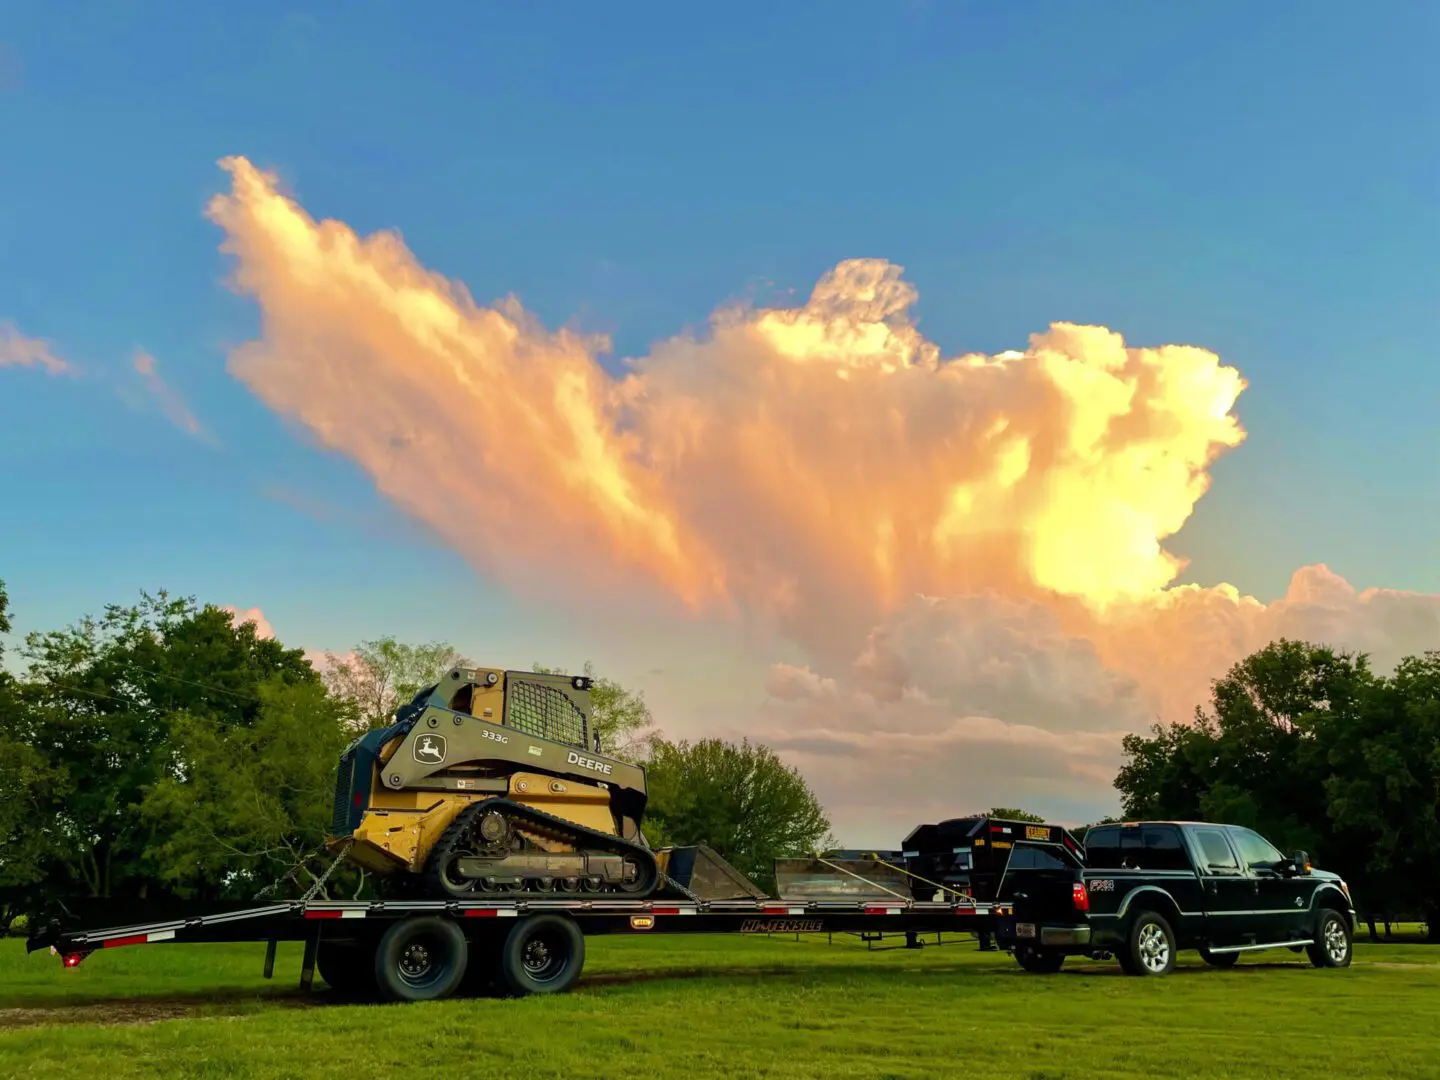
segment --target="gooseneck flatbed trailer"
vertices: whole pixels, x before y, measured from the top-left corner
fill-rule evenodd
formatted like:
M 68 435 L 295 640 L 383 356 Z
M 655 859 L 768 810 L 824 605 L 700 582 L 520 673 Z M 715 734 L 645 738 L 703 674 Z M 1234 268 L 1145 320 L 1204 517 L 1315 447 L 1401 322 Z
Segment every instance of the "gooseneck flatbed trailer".
M 903 936 L 908 947 L 922 945 L 921 935 L 990 933 L 993 919 L 1010 913 L 1007 904 L 923 901 L 894 896 L 882 900 L 856 899 L 821 901 L 742 900 L 686 902 L 661 901 L 520 899 L 510 902 L 293 900 L 209 910 L 157 922 L 81 929 L 42 928 L 29 939 L 29 951 L 50 947 L 71 968 L 96 950 L 141 944 L 243 942 L 267 943 L 265 977 L 273 976 L 277 942 L 304 942 L 300 986 L 309 991 L 315 972 L 340 996 L 391 1001 L 423 1001 L 470 993 L 543 994 L 570 990 L 584 969 L 586 936 L 608 934 L 851 934 L 872 942 L 888 935 Z

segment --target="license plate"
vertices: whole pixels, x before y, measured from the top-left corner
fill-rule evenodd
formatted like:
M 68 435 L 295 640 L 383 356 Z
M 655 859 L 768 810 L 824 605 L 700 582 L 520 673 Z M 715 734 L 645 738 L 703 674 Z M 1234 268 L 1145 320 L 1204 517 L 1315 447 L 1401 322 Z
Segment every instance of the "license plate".
M 1020 938 L 1030 938 L 1032 939 L 1036 937 L 1036 929 L 1034 924 L 1026 923 L 1016 923 L 1016 935 Z

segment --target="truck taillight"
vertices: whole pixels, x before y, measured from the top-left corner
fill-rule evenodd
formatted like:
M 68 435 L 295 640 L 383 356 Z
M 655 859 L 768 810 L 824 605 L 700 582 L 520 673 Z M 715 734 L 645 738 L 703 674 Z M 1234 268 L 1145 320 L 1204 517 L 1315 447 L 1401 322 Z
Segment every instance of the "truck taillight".
M 1074 908 L 1078 911 L 1084 912 L 1088 912 L 1089 908 L 1088 894 L 1084 882 L 1076 882 L 1072 884 L 1072 899 Z

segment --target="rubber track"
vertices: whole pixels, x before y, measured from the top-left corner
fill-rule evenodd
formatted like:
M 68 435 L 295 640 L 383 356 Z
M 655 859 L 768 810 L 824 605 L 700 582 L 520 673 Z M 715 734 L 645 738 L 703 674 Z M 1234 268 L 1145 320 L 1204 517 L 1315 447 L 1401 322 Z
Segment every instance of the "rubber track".
M 425 891 L 435 898 L 454 899 L 455 895 L 446 890 L 440 879 L 442 862 L 459 844 L 468 828 L 481 813 L 499 809 L 523 829 L 527 822 L 537 825 L 539 831 L 559 834 L 578 849 L 589 850 L 599 849 L 610 854 L 633 857 L 643 867 L 648 867 L 652 881 L 648 888 L 631 892 L 616 889 L 604 891 L 640 899 L 655 895 L 665 883 L 680 887 L 660 871 L 657 860 L 649 849 L 612 834 L 589 828 L 511 800 L 497 797 L 478 801 L 461 812 L 447 828 L 431 852 L 423 873 Z M 508 899 L 525 890 L 513 890 L 491 893 L 478 890 L 465 893 L 466 898 L 487 899 Z

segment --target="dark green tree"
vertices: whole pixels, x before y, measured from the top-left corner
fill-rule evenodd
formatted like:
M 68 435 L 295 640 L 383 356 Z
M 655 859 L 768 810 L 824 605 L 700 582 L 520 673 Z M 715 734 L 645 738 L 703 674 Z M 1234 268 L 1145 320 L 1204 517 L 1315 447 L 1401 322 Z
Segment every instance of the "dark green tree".
M 432 642 L 416 645 L 398 642 L 392 635 L 377 640 L 360 642 L 345 658 L 327 652 L 321 676 L 329 692 L 351 710 L 351 724 L 364 730 L 390 725 L 397 708 L 409 702 L 421 690 L 438 682 L 445 672 L 458 665 L 474 665 L 447 642 Z
M 592 679 L 592 728 L 599 733 L 603 752 L 610 756 L 632 761 L 639 760 L 654 733 L 653 718 L 642 692 L 629 690 L 613 680 L 595 675 L 592 662 L 586 661 L 582 673 Z M 532 670 L 544 673 L 571 674 L 568 669 L 560 667 L 546 667 L 536 664 Z
M 646 767 L 650 797 L 644 832 L 654 846 L 708 844 L 760 887 L 773 891 L 773 859 L 803 855 L 827 845 L 830 823 L 819 801 L 796 769 L 783 763 L 768 746 L 708 739 L 692 744 L 685 741 L 672 743 L 657 737 L 651 739 Z
M 994 807 L 987 812 L 988 816 L 1007 820 L 1037 823 L 1045 823 L 1045 818 L 1020 808 Z
M 182 716 L 237 733 L 254 726 L 261 717 L 266 685 L 319 686 L 318 677 L 299 649 L 286 649 L 279 641 L 257 638 L 253 624 L 234 626 L 227 611 L 159 593 L 130 606 L 109 605 L 100 619 L 87 618 L 65 630 L 28 634 L 23 653 L 31 663 L 21 691 L 25 704 L 10 735 L 32 749 L 51 775 L 51 810 L 35 828 L 44 830 L 53 862 L 46 870 L 46 889 L 102 897 L 146 898 L 164 890 L 159 853 L 174 824 L 141 812 L 148 795 L 165 781 L 185 781 L 195 764 L 176 751 L 175 732 Z M 219 894 L 220 882 L 210 880 L 200 893 Z

